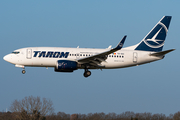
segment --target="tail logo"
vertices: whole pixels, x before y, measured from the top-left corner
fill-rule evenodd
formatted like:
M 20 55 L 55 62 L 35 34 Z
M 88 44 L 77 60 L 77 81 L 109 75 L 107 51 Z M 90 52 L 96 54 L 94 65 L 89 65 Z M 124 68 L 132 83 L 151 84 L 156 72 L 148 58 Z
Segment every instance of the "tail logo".
M 165 38 L 168 31 L 167 27 L 162 23 L 160 21 L 157 26 L 148 34 L 149 35 L 145 37 L 144 42 L 146 45 L 152 48 L 159 48 L 163 46 L 164 44 Z

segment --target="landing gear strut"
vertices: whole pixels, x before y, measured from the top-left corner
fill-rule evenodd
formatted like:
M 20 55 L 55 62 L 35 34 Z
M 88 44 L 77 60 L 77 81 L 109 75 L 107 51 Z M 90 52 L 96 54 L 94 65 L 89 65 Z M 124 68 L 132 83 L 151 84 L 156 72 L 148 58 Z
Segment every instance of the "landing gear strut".
M 85 69 L 84 76 L 85 77 L 89 77 L 91 74 L 91 72 L 87 69 Z

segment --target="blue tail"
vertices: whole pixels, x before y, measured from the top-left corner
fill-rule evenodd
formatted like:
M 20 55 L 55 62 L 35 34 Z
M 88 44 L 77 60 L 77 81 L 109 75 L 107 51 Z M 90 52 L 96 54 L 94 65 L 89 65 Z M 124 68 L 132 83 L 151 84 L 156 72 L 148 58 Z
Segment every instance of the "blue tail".
M 171 19 L 171 16 L 164 16 L 155 26 L 144 38 L 138 45 L 135 49 L 135 50 L 150 51 L 158 52 L 162 51 L 164 45 L 165 39 L 167 34 Z

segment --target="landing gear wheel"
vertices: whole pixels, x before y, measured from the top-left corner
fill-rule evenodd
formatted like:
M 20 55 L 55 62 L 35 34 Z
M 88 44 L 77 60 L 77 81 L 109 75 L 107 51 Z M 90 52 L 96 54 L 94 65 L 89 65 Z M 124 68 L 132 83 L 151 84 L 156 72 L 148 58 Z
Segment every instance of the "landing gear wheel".
M 22 70 L 22 74 L 25 74 L 27 72 L 24 70 Z
M 84 77 L 89 77 L 91 74 L 91 72 L 87 70 L 85 70 L 84 75 Z
M 86 73 L 89 77 L 91 74 L 91 72 L 90 71 L 86 71 Z

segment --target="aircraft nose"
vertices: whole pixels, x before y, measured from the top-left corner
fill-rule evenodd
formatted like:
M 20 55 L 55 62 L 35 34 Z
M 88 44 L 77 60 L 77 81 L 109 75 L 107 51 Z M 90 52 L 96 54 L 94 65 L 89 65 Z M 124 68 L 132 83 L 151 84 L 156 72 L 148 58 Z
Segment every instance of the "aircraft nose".
M 7 55 L 2 58 L 6 61 L 7 61 Z
M 10 55 L 6 55 L 2 58 L 6 61 L 9 62 L 10 60 Z

